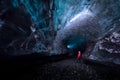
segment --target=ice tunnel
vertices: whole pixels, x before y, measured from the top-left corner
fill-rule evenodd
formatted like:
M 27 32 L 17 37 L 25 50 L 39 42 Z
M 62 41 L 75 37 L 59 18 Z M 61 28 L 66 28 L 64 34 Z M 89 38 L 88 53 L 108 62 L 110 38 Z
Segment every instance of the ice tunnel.
M 74 54 L 75 53 L 80 50 L 85 53 L 87 49 L 88 48 L 90 43 L 95 43 L 108 34 L 119 29 L 119 16 L 120 18 L 119 11 L 120 11 L 119 6 L 119 0 L 114 1 L 112 0 L 107 1 L 103 0 L 100 1 L 96 0 L 44 0 L 11 0 L 9 1 L 5 0 L 1 0 L 0 3 L 0 51 L 1 51 L 0 55 L 22 55 L 26 54 L 37 53 L 41 55 L 56 55 L 70 53 Z
M 17 74 L 17 79 L 14 80 L 25 80 L 21 78 L 27 77 L 30 79 L 24 79 L 27 80 L 73 80 L 73 78 L 76 80 L 120 80 L 120 78 L 118 79 L 119 74 L 120 70 L 120 16 L 120 0 L 0 0 L 0 74 L 2 70 L 4 72 L 3 74 L 14 75 Z M 77 58 L 77 54 L 80 50 L 81 54 L 80 60 Z M 100 76 L 104 74 L 106 76 Z M 61 75 L 65 75 L 62 78 Z M 0 80 L 4 80 L 3 79 L 0 78 Z M 66 79 L 61 79 L 64 77 Z M 14 73 L 12 74 L 12 70 Z M 111 74 L 107 76 L 107 74 Z M 91 65 L 88 64 L 95 64 Z M 20 78 L 18 77 L 23 76 Z

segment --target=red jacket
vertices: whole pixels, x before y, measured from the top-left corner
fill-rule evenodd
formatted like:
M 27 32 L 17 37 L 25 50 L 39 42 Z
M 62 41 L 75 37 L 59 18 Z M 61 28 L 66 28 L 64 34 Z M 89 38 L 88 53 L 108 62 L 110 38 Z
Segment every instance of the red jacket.
M 78 51 L 77 58 L 80 59 L 81 57 L 81 53 L 82 52 Z

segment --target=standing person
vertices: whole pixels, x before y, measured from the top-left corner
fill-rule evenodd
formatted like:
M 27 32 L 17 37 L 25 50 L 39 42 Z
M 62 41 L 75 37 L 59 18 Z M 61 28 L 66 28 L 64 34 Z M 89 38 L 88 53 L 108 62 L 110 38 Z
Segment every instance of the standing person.
M 78 63 L 79 62 L 82 56 L 81 53 L 81 51 L 78 51 L 77 58 Z

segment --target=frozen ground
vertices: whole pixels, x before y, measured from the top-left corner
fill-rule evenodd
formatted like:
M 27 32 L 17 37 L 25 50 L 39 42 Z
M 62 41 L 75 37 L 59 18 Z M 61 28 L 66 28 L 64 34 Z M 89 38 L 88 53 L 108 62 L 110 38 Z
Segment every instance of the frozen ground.
M 8 59 L 4 59 L 7 61 L 2 62 L 0 68 L 0 73 L 2 74 L 0 78 L 0 80 L 4 80 L 8 79 L 15 80 L 120 80 L 119 73 L 120 69 L 119 71 L 117 68 L 106 66 L 100 65 L 95 63 L 91 64 L 91 63 L 89 64 L 82 60 L 80 61 L 78 61 L 76 57 L 66 57 L 60 56 L 46 57 L 42 57 L 42 58 L 37 55 L 33 55 L 31 56 L 25 56 Z

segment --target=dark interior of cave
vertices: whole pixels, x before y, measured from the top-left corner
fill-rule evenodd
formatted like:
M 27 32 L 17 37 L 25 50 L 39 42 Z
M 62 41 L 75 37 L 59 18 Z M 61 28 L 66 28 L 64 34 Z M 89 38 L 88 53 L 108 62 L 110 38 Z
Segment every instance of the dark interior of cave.
M 120 76 L 119 71 L 120 73 L 120 0 L 0 0 L 0 75 L 0 80 L 9 80 L 7 79 L 14 80 L 120 80 Z

